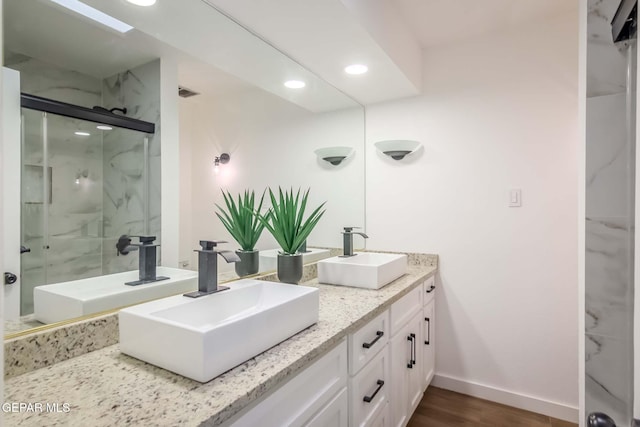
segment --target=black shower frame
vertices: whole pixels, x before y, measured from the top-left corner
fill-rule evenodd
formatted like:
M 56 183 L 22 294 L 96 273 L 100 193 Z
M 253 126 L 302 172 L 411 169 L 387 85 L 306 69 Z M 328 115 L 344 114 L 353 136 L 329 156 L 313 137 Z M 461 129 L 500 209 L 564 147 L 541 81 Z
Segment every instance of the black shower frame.
M 153 123 L 131 118 L 105 111 L 101 111 L 49 99 L 29 94 L 21 93 L 21 107 L 25 108 L 88 121 L 106 125 L 110 125 L 118 127 L 151 134 L 155 134 L 155 124 Z

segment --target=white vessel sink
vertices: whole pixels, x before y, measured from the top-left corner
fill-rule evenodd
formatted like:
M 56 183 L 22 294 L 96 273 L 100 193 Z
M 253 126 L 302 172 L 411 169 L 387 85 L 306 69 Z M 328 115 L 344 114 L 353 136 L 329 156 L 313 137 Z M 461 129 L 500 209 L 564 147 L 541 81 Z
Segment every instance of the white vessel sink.
M 319 314 L 319 292 L 317 288 L 261 281 L 249 279 L 228 283 L 231 289 L 195 299 L 181 296 L 170 297 L 121 310 L 119 316 L 120 344 L 121 352 L 200 382 L 206 382 L 257 355 L 317 322 Z
M 277 256 L 279 252 L 279 249 L 272 249 L 270 250 L 259 251 L 260 272 L 270 271 L 273 271 L 277 269 Z M 312 263 L 329 257 L 330 253 L 329 249 L 307 248 L 309 252 L 303 253 L 303 264 Z
M 157 267 L 156 276 L 166 276 L 170 279 L 137 286 L 128 286 L 124 283 L 138 280 L 139 276 L 138 270 L 48 285 L 34 287 L 34 313 L 37 320 L 43 323 L 52 323 L 116 308 L 195 290 L 197 289 L 197 272 L 190 270 L 186 270 L 164 267 Z
M 318 262 L 318 279 L 320 283 L 374 289 L 378 289 L 407 273 L 407 256 L 404 254 L 393 254 L 365 252 L 367 253 L 356 253 L 356 255 L 351 257 L 333 257 Z

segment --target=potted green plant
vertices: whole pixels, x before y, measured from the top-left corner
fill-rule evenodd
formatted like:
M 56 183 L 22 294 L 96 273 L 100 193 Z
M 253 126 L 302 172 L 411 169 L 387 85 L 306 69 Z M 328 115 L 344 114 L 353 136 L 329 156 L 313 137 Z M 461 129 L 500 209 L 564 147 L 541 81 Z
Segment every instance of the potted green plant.
M 297 284 L 301 280 L 303 267 L 302 256 L 298 251 L 310 234 L 324 213 L 323 208 L 326 202 L 317 207 L 307 218 L 303 219 L 307 205 L 309 189 L 301 196 L 300 188 L 294 196 L 293 189 L 283 192 L 280 187 L 278 198 L 269 187 L 269 194 L 272 206 L 267 213 L 263 215 L 256 211 L 256 217 L 273 236 L 283 250 L 278 254 L 277 267 L 277 275 L 281 282 Z
M 253 213 L 261 211 L 266 191 L 262 194 L 257 210 L 255 207 L 255 195 L 254 191 L 244 190 L 244 196 L 238 193 L 237 204 L 234 200 L 230 193 L 223 190 L 222 192 L 227 210 L 216 204 L 219 211 L 216 214 L 224 226 L 238 244 L 240 245 L 241 249 L 236 251 L 241 261 L 234 264 L 236 273 L 241 277 L 257 273 L 259 270 L 259 252 L 255 250 L 255 246 L 265 226 Z

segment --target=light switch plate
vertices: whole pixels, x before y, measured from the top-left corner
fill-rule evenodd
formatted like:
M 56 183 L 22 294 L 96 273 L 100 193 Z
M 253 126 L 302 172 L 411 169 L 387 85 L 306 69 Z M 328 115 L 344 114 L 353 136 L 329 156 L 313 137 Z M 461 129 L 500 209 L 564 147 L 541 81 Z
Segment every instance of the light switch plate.
M 521 189 L 511 189 L 509 192 L 509 207 L 521 207 L 522 205 L 522 194 Z

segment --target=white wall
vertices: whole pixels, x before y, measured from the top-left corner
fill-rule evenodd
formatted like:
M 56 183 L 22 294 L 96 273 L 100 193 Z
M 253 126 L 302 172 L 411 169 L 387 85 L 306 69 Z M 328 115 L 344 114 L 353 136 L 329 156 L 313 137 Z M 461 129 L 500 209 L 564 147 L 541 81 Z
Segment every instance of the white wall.
M 160 67 L 161 80 L 160 87 L 160 99 L 161 111 L 160 115 L 161 129 L 161 155 L 160 160 L 161 180 L 161 199 L 160 203 L 161 217 L 161 265 L 171 267 L 178 267 L 180 256 L 179 252 L 180 242 L 180 216 L 181 212 L 180 199 L 180 191 L 181 173 L 179 124 L 177 120 L 179 116 L 179 100 L 177 91 L 178 83 L 178 65 L 173 59 L 162 57 Z
M 578 392 L 577 228 L 578 200 L 578 14 L 572 15 L 467 42 L 425 51 L 423 96 L 367 107 L 366 207 L 368 248 L 440 254 L 441 282 L 437 298 L 437 384 L 559 417 L 577 420 Z M 425 149 L 404 162 L 395 162 L 375 152 L 373 142 L 392 138 L 420 140 Z M 522 189 L 522 208 L 508 208 L 508 189 Z
M 195 257 L 192 252 L 201 239 L 213 239 L 230 241 L 225 249 L 240 249 L 215 215 L 215 203 L 225 206 L 220 189 L 229 190 L 234 196 L 246 189 L 254 189 L 259 196 L 265 188 L 311 188 L 306 214 L 326 200 L 326 212 L 308 239 L 309 246 L 342 247 L 342 226 L 364 226 L 364 112 L 360 106 L 328 113 L 312 113 L 259 89 L 214 98 L 196 97 L 180 101 L 180 135 L 182 155 L 191 160 L 182 160 L 184 170 L 191 170 L 190 174 L 183 174 L 181 185 L 183 204 L 182 215 L 189 217 L 181 222 L 182 242 L 180 260 L 191 260 L 191 266 L 195 268 Z M 330 146 L 353 146 L 356 152 L 336 168 L 318 159 L 314 153 L 315 149 Z M 266 230 L 257 245 L 258 250 L 279 247 Z M 214 158 L 224 152 L 229 153 L 232 158 L 228 164 L 220 166 L 218 175 L 213 170 Z M 220 270 L 230 270 L 233 266 L 219 263 Z M 363 245 L 363 241 L 357 241 L 356 247 Z

